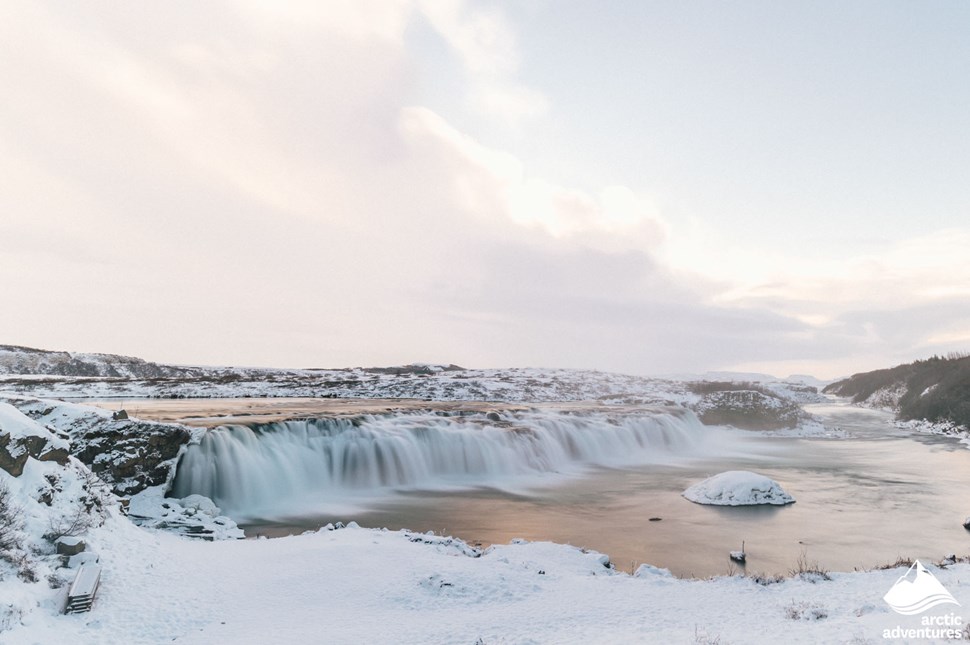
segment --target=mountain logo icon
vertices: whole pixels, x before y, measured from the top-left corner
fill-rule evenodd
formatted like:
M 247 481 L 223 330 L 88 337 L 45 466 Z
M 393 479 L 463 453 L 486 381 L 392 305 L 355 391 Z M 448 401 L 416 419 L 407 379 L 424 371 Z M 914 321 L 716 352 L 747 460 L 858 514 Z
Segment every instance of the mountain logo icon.
M 913 615 L 918 614 L 938 605 L 947 603 L 960 605 L 935 577 L 917 559 L 910 567 L 905 574 L 898 579 L 883 598 L 892 609 L 898 613 L 906 615 Z M 910 576 L 915 570 L 915 575 Z

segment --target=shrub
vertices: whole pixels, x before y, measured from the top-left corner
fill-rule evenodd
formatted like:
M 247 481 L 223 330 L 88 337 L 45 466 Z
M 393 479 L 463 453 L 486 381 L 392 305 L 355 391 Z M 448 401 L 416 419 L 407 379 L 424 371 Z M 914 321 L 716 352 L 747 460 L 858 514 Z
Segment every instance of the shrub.
M 791 620 L 820 620 L 828 617 L 827 609 L 818 603 L 811 603 L 803 601 L 796 603 L 793 599 L 792 603 L 785 608 L 785 617 Z
M 23 509 L 14 503 L 9 488 L 5 482 L 0 479 L 0 553 L 19 548 L 21 539 L 21 531 L 23 527 Z
M 903 392 L 898 402 L 898 416 L 902 419 L 925 419 L 935 422 L 947 422 L 970 427 L 970 355 L 963 353 L 952 353 L 944 357 L 937 356 L 892 368 L 857 374 L 847 379 L 831 384 L 825 388 L 825 392 L 851 397 L 857 403 L 867 400 L 877 391 L 886 388 L 902 388 Z
M 789 572 L 792 577 L 803 577 L 813 582 L 818 579 L 825 580 L 831 580 L 827 570 L 821 567 L 817 561 L 809 561 L 805 552 L 802 552 L 798 558 L 795 565 Z

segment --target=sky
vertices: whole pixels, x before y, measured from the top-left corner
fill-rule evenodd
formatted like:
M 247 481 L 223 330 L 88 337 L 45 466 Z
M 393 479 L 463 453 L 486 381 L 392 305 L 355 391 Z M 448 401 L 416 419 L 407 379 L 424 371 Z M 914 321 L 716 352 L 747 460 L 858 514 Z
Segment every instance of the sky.
M 5 2 L 0 9 L 0 301 L 0 342 L 53 349 L 130 354 L 167 363 L 291 367 L 329 367 L 437 362 L 479 367 L 569 367 L 649 374 L 734 370 L 836 377 L 970 347 L 970 2 L 742 2 L 371 0 L 242 2 Z

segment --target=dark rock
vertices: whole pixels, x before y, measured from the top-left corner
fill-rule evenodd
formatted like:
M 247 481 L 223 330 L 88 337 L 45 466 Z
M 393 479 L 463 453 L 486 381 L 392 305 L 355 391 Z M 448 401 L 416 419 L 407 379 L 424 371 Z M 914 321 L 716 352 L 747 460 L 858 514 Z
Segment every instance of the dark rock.
M 11 445 L 11 437 L 8 433 L 0 436 L 0 467 L 14 477 L 19 477 L 22 473 L 29 455 L 27 451 L 21 448 L 21 446 L 16 442 Z
M 499 414 L 493 411 L 494 412 L 489 412 L 486 414 L 486 418 L 491 421 L 496 422 L 501 421 L 501 418 Z
M 0 439 L 0 468 L 18 478 L 22 473 L 27 460 L 30 457 L 44 461 L 55 461 L 64 466 L 67 462 L 69 455 L 67 449 L 50 447 L 50 439 L 40 436 L 30 435 L 14 440 L 10 434 L 1 434 Z
M 69 435 L 71 454 L 86 465 L 119 496 L 130 496 L 152 486 L 165 484 L 176 463 L 181 447 L 191 439 L 190 431 L 180 425 L 140 421 L 136 419 L 114 419 L 109 416 L 93 412 L 79 417 L 67 427 L 61 426 Z M 43 425 L 54 420 L 47 418 L 57 415 L 58 408 L 45 401 L 10 401 L 29 417 Z M 28 446 L 31 455 L 39 459 L 67 463 L 68 455 L 65 450 L 49 448 L 42 438 L 35 438 L 42 442 Z M 12 449 L 10 454 L 20 454 Z
M 48 448 L 40 454 L 37 458 L 40 461 L 53 461 L 63 466 L 68 464 L 69 457 L 69 453 L 67 449 L 61 448 Z
M 55 543 L 57 551 L 57 554 L 72 556 L 85 551 L 86 546 L 83 540 L 75 537 L 62 537 L 57 539 Z
M 148 487 L 165 483 L 179 453 L 181 446 L 189 441 L 190 433 L 181 426 L 130 420 L 105 420 L 81 433 L 75 433 L 73 437 L 75 445 L 82 446 L 75 455 L 114 488 L 116 495 L 132 495 Z M 99 457 L 106 454 L 109 458 Z

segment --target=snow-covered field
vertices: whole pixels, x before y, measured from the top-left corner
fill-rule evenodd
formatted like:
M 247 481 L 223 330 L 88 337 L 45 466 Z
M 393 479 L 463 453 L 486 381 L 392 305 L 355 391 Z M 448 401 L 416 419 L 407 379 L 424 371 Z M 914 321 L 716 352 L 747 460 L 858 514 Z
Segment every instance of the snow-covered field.
M 20 351 L 0 345 L 0 391 L 46 398 L 163 398 L 310 397 L 359 398 L 401 398 L 440 401 L 560 402 L 567 401 L 598 401 L 623 404 L 696 404 L 702 399 L 686 386 L 687 380 L 711 380 L 706 376 L 675 380 L 588 370 L 521 368 L 476 369 L 422 364 L 385 368 L 304 369 L 275 369 L 160 366 L 136 358 L 105 355 Z M 775 380 L 763 381 L 758 385 L 780 396 L 804 403 L 823 399 L 802 381 Z

